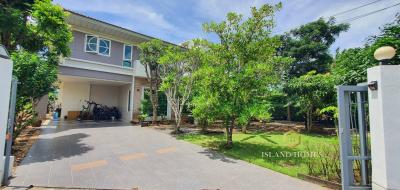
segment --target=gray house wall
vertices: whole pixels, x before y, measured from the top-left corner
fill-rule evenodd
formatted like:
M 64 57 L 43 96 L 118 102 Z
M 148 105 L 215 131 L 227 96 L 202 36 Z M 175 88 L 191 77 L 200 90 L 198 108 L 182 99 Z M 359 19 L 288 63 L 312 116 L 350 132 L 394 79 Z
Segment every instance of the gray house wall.
M 73 58 L 91 61 L 114 65 L 118 66 L 122 66 L 123 54 L 123 43 L 111 40 L 110 39 L 111 43 L 110 56 L 104 56 L 92 53 L 89 53 L 85 52 L 85 33 L 77 31 L 73 31 L 73 41 L 70 45 L 71 51 L 71 58 Z M 139 52 L 137 47 L 133 45 L 133 60 L 138 60 L 139 58 Z

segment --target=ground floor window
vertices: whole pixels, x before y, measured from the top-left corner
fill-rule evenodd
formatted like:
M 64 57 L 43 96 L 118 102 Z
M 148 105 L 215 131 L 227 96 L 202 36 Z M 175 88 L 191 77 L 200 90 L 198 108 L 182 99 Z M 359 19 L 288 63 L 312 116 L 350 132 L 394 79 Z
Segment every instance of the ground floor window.
M 153 115 L 153 111 L 151 102 L 150 97 L 150 88 L 149 90 L 148 88 L 144 90 L 144 95 L 142 103 L 142 108 L 144 113 L 147 113 L 148 116 L 152 116 Z M 160 92 L 158 94 L 158 101 L 159 105 L 157 111 L 158 116 L 167 116 L 167 98 L 165 94 L 166 93 Z

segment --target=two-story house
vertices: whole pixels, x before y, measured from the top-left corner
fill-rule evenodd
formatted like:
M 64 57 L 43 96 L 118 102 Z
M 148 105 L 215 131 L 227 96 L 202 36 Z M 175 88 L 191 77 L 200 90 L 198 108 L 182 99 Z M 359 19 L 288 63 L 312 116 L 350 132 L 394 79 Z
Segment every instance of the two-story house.
M 144 97 L 144 92 L 147 87 L 146 73 L 144 67 L 139 60 L 139 53 L 138 44 L 154 38 L 89 17 L 71 11 L 67 21 L 71 25 L 73 36 L 73 41 L 70 46 L 71 48 L 71 53 L 70 57 L 64 58 L 59 66 L 59 72 L 58 76 L 60 81 L 59 97 L 58 101 L 61 106 L 61 117 L 64 118 L 72 117 L 72 114 L 82 110 L 82 106 L 86 104 L 84 100 L 89 100 L 104 105 L 117 107 L 121 113 L 121 119 L 125 121 L 135 120 L 139 113 L 141 101 Z M 169 105 L 167 104 L 165 112 L 166 118 L 171 118 L 171 110 Z

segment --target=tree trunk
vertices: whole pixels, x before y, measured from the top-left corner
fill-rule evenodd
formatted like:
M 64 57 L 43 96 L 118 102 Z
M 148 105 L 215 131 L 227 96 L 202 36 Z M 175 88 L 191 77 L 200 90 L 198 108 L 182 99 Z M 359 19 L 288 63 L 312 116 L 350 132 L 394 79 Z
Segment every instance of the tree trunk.
M 207 120 L 203 119 L 200 119 L 199 122 L 200 128 L 201 126 L 201 131 L 202 133 L 206 133 L 207 131 L 208 124 Z
M 291 106 L 292 105 L 288 104 L 287 109 L 287 121 L 291 121 L 292 120 L 291 116 L 292 118 L 291 113 Z
M 11 42 L 10 38 L 11 34 L 6 32 L 4 33 L 2 33 L 1 36 L 1 42 L 4 46 L 9 52 L 14 51 L 14 50 L 11 46 Z
M 310 111 L 309 120 L 309 125 L 308 129 L 309 127 L 309 132 L 313 131 L 312 130 L 312 124 L 313 126 L 312 122 L 313 124 L 312 111 Z
M 265 132 L 266 130 L 266 121 L 264 120 L 262 120 L 262 128 Z
M 153 111 L 152 109 L 153 114 L 152 119 L 152 125 L 157 125 L 157 119 L 158 115 L 157 117 L 158 103 L 158 91 L 156 90 L 151 89 L 151 98 L 152 102 L 151 100 Z
M 228 149 L 233 147 L 232 133 L 233 131 L 234 123 L 234 119 L 231 119 L 231 121 L 228 120 L 226 123 L 227 140 L 227 142 L 225 146 L 227 149 L 228 147 Z
M 175 132 L 178 134 L 180 131 L 181 115 L 180 114 L 176 114 L 175 119 L 175 124 L 176 122 L 175 127 Z
M 335 117 L 334 119 L 334 123 L 336 131 L 335 129 L 336 135 L 337 136 L 339 136 L 339 130 L 338 121 Z
M 307 111 L 306 128 L 308 133 L 312 132 L 311 131 L 312 123 L 312 111 L 310 110 Z
M 247 124 L 242 126 L 242 133 L 247 133 L 247 127 L 248 129 L 250 125 L 250 121 L 248 122 L 247 123 Z

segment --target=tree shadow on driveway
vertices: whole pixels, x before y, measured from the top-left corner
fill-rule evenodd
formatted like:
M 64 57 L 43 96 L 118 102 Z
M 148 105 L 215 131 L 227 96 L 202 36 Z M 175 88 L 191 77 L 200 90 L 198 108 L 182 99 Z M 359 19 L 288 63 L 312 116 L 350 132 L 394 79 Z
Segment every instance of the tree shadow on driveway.
M 81 155 L 90 151 L 94 148 L 86 144 L 82 140 L 90 135 L 82 133 L 76 133 L 74 134 L 65 135 L 61 136 L 57 136 L 52 138 L 39 138 L 31 148 L 29 152 L 20 165 L 28 165 L 34 163 L 46 162 L 51 161 L 60 160 L 64 158 L 69 158 L 69 157 Z
M 213 160 L 219 160 L 223 162 L 230 163 L 236 163 L 236 161 L 235 160 L 224 155 L 213 150 L 209 149 L 205 149 L 204 151 L 198 152 L 205 155 L 209 158 Z

